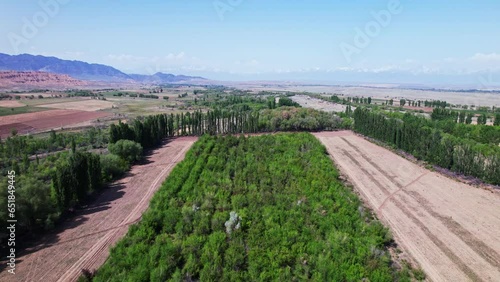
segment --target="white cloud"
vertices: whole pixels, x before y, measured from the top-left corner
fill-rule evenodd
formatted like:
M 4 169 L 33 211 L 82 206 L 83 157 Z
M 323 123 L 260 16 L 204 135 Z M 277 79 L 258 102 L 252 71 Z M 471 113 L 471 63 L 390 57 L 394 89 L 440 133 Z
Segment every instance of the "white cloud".
M 166 60 L 181 60 L 185 58 L 185 53 L 183 52 L 181 52 L 177 54 L 170 53 L 166 56 L 165 57 Z
M 186 56 L 185 52 L 183 52 L 183 51 L 176 54 L 174 53 L 170 53 L 164 56 L 146 57 L 142 56 L 138 56 L 127 54 L 110 54 L 106 56 L 107 59 L 117 61 L 140 62 L 148 63 L 155 62 L 177 61 L 190 60 L 197 59 L 193 57 L 190 58 Z
M 396 72 L 408 72 L 417 75 L 421 74 L 432 75 L 457 75 L 474 74 L 480 72 L 484 72 L 500 70 L 500 54 L 496 53 L 491 53 L 487 54 L 481 53 L 477 53 L 471 56 L 459 58 L 453 57 L 449 57 L 431 61 L 422 62 L 412 59 L 406 59 L 399 62 L 395 62 L 385 65 L 377 65 L 365 61 L 356 65 L 333 68 L 328 71 L 356 72 L 361 73 L 373 73 Z
M 106 58 L 110 60 L 117 61 L 126 61 L 131 62 L 135 61 L 136 62 L 148 60 L 147 59 L 146 57 L 141 57 L 128 54 L 108 54 Z
M 485 54 L 483 53 L 477 53 L 468 59 L 471 61 L 476 62 L 500 62 L 500 54 L 494 53 Z
M 127 54 L 109 54 L 104 57 L 105 63 L 126 71 L 131 72 L 145 74 L 153 74 L 159 72 L 175 71 L 173 72 L 182 71 L 194 71 L 205 70 L 207 69 L 206 65 L 211 65 L 193 56 L 189 56 L 183 51 L 176 53 L 169 53 L 165 55 L 155 56 L 147 57 L 149 56 L 138 56 Z
M 246 61 L 238 60 L 233 63 L 238 66 L 242 66 L 251 67 L 259 66 L 260 64 L 260 62 L 258 60 L 254 59 Z

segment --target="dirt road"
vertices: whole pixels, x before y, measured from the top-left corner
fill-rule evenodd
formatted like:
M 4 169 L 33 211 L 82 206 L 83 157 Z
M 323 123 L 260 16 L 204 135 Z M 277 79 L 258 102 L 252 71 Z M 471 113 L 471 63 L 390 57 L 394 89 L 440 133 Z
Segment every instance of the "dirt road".
M 173 140 L 155 151 L 149 156 L 144 164 L 134 166 L 128 176 L 116 183 L 97 198 L 94 203 L 84 210 L 77 212 L 76 216 L 64 223 L 54 232 L 41 240 L 39 245 L 29 249 L 24 254 L 20 253 L 17 260 L 15 280 L 6 270 L 0 274 L 0 281 L 76 281 L 80 275 L 82 269 L 95 269 L 104 263 L 109 253 L 109 248 L 115 243 L 127 232 L 129 225 L 138 221 L 147 207 L 152 196 L 176 164 L 184 158 L 186 152 L 197 139 L 194 137 L 181 137 Z
M 341 132 L 327 132 L 315 134 L 326 147 L 340 170 L 346 174 L 365 200 L 369 203 L 380 219 L 390 226 L 396 240 L 421 266 L 431 280 L 436 281 L 500 281 L 500 214 L 498 210 L 500 206 L 500 194 L 466 185 L 425 169 L 407 160 L 348 131 Z

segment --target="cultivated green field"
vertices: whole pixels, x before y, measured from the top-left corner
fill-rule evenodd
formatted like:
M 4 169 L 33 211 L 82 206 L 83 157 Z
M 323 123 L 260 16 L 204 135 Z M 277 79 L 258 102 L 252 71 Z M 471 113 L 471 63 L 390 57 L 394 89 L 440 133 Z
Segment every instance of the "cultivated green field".
M 188 153 L 184 161 L 175 168 L 152 200 L 149 209 L 143 216 L 141 222 L 131 227 L 127 235 L 112 249 L 109 259 L 98 271 L 94 281 L 294 281 L 300 280 L 327 281 L 409 281 L 410 276 L 408 272 L 393 269 L 387 247 L 392 241 L 390 233 L 364 209 L 356 196 L 337 179 L 339 175 L 328 156 L 324 147 L 310 133 L 266 135 L 258 137 L 202 137 Z
M 36 107 L 27 106 L 23 107 L 18 107 L 14 108 L 0 107 L 0 116 L 6 116 L 20 114 L 36 112 L 44 111 L 49 110 L 48 108 Z

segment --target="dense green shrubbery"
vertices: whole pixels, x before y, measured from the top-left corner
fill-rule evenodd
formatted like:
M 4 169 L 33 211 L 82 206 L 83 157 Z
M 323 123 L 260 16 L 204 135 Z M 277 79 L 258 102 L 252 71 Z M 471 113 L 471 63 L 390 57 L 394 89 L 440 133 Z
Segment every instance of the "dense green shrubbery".
M 209 107 L 213 109 L 234 110 L 246 111 L 251 110 L 258 110 L 263 109 L 267 107 L 267 100 L 260 97 L 225 94 L 223 91 L 219 95 L 205 94 L 200 103 L 201 105 Z
M 6 184 L 7 171 L 15 171 L 16 177 L 16 214 L 18 222 L 16 232 L 17 236 L 21 236 L 27 232 L 32 233 L 53 227 L 54 223 L 67 208 L 71 208 L 83 201 L 87 194 L 100 188 L 102 182 L 99 155 L 77 151 L 82 148 L 86 149 L 90 147 L 97 148 L 105 146 L 107 142 L 107 132 L 96 128 L 91 128 L 82 132 L 76 133 L 59 133 L 51 132 L 48 137 L 20 136 L 12 136 L 0 142 L 0 183 Z M 0 210 L 0 241 L 4 240 L 5 228 L 8 219 L 6 210 Z M 7 206 L 7 189 L 0 189 L 0 205 Z M 75 147 L 76 152 L 60 151 L 69 149 Z
M 114 154 L 131 163 L 138 161 L 142 158 L 143 150 L 142 146 L 134 141 L 128 140 L 124 140 L 122 139 L 113 144 L 109 144 L 108 149 L 110 153 Z
M 95 97 L 99 95 L 93 92 L 94 91 L 86 90 L 77 90 L 73 91 L 69 91 L 67 94 L 68 97 Z
M 17 222 L 16 233 L 19 237 L 26 233 L 34 233 L 46 229 L 50 229 L 61 215 L 68 210 L 82 203 L 90 193 L 99 190 L 102 186 L 102 175 L 100 157 L 95 154 L 78 151 L 73 152 L 63 152 L 34 161 L 24 161 L 18 164 L 14 159 L 8 169 L 15 171 L 16 177 L 15 181 L 16 193 L 16 218 Z M 5 210 L 0 210 L 0 238 L 4 239 L 8 215 Z M 0 205 L 7 206 L 7 189 L 0 189 Z M 7 183 L 6 178 L 0 175 L 0 183 Z
M 457 123 L 453 121 L 449 121 L 428 122 L 428 126 L 438 128 L 444 132 L 459 138 L 464 138 L 473 140 L 480 143 L 489 144 L 500 145 L 500 126 L 480 125 L 476 125 Z
M 464 111 L 458 111 L 439 108 L 435 108 L 431 115 L 432 121 L 425 120 L 421 122 L 428 126 L 438 128 L 445 132 L 460 138 L 465 138 L 473 140 L 480 143 L 500 144 L 500 121 L 496 121 L 500 118 L 500 115 L 496 114 L 493 124 L 495 126 L 486 125 L 487 117 L 484 113 L 477 118 L 477 125 L 473 125 L 471 124 L 474 113 L 467 113 Z
M 108 182 L 121 176 L 129 169 L 129 165 L 126 160 L 116 155 L 112 154 L 109 154 L 100 156 L 100 161 L 102 176 L 103 180 Z
M 334 114 L 307 108 L 284 107 L 274 110 L 264 110 L 260 112 L 259 127 L 262 131 L 311 131 L 332 130 L 341 129 L 344 125 L 343 120 Z
M 392 269 L 386 246 L 392 240 L 389 231 L 362 211 L 358 198 L 338 181 L 338 173 L 333 167 L 324 147 L 310 133 L 269 135 L 254 137 L 202 137 L 188 153 L 184 161 L 177 165 L 152 200 L 148 211 L 144 214 L 140 223 L 130 227 L 128 234 L 112 249 L 109 259 L 98 271 L 94 281 L 285 281 L 303 280 L 326 281 L 388 281 L 408 279 Z
M 142 98 L 157 99 L 159 99 L 159 96 L 151 94 L 139 94 L 139 97 Z
M 287 97 L 280 97 L 279 100 L 278 105 L 281 107 L 285 106 L 290 107 L 302 107 L 296 102 L 295 102 L 291 99 Z
M 71 144 L 73 143 L 79 148 L 102 148 L 107 146 L 108 140 L 108 132 L 99 128 L 95 128 L 91 127 L 81 132 L 59 133 L 52 131 L 46 137 L 42 137 L 30 135 L 23 136 L 19 135 L 9 137 L 0 141 L 0 170 L 6 168 L 12 160 L 21 160 L 25 155 L 32 156 L 30 155 L 49 153 L 71 148 Z M 0 171 L 0 174 L 5 175 L 5 171 Z

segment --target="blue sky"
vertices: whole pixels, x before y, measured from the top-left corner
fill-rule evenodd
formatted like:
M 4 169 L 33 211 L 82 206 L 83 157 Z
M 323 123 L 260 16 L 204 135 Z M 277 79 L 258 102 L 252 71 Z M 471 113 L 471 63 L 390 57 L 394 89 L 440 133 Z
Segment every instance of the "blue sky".
M 388 82 L 388 74 L 394 74 L 392 80 L 413 80 L 397 74 L 404 73 L 420 77 L 434 77 L 436 81 L 445 76 L 452 81 L 454 76 L 460 79 L 469 75 L 472 84 L 477 72 L 497 72 L 500 68 L 500 1 L 491 0 L 465 1 L 395 0 L 371 1 L 349 0 L 309 1 L 287 0 L 188 0 L 137 1 L 103 0 L 3 0 L 0 6 L 0 52 L 11 54 L 25 53 L 48 55 L 111 65 L 126 72 L 147 74 L 159 71 L 197 75 L 220 79 L 285 79 L 334 80 L 337 76 L 345 80 L 377 80 L 380 74 L 385 74 L 380 82 Z

